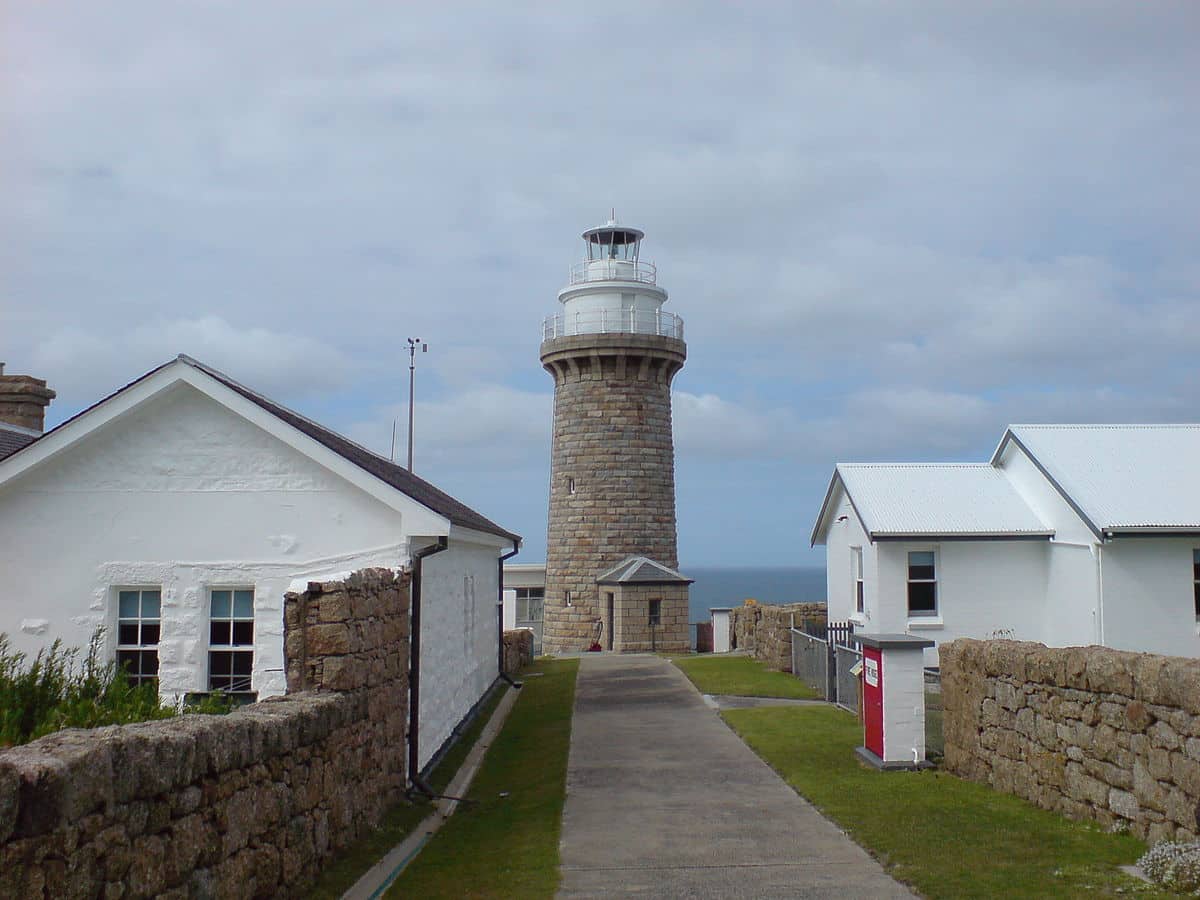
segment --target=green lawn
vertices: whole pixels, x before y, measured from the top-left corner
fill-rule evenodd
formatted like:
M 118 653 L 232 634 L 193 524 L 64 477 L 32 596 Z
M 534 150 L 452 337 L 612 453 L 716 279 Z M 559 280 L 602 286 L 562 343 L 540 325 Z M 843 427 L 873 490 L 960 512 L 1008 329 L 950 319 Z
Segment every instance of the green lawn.
M 534 668 L 544 673 L 541 677 L 522 676 L 525 685 L 502 731 L 489 750 L 467 796 L 475 802 L 462 804 L 391 888 L 386 897 L 493 897 L 552 898 L 558 886 L 558 847 L 565 787 L 575 683 L 579 660 L 537 660 Z
M 757 697 L 767 697 L 801 699 L 813 699 L 817 696 L 807 685 L 791 674 L 769 670 L 761 663 L 748 656 L 700 655 L 674 658 L 673 663 L 683 671 L 702 693 Z
M 337 900 L 369 869 L 434 811 L 432 803 L 424 798 L 394 806 L 385 816 L 379 827 L 339 854 L 333 862 L 325 868 L 309 896 L 311 900 Z M 486 699 L 479 714 L 462 736 L 449 750 L 431 774 L 429 785 L 437 792 L 444 791 L 468 755 L 508 688 L 501 683 Z
M 862 742 L 861 726 L 852 714 L 826 707 L 772 708 L 727 710 L 722 715 L 741 737 L 797 790 L 877 857 L 893 875 L 929 898 L 1056 897 L 1110 896 L 1135 893 L 1140 897 L 1167 896 L 1118 872 L 1117 865 L 1134 863 L 1146 846 L 1131 836 L 1105 833 L 1098 826 L 1070 821 L 1013 797 L 941 772 L 882 773 L 858 764 L 852 750 Z

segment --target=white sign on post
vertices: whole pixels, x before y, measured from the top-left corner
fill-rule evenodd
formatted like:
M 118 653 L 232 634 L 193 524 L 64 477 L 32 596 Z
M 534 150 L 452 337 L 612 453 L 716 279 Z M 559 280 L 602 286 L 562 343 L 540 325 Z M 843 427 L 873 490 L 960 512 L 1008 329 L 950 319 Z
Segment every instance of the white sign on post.
M 878 672 L 878 661 L 867 657 L 864 661 L 865 665 L 864 670 L 866 684 L 873 687 L 877 687 L 879 683 Z

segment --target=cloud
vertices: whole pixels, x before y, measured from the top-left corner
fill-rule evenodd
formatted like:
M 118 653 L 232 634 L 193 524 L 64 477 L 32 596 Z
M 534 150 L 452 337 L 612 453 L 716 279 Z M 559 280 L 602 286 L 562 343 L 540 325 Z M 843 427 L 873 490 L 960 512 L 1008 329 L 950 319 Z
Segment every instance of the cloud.
M 835 459 L 979 456 L 1009 420 L 1197 418 L 1194 336 L 1200 332 L 1200 280 L 1193 257 L 1200 189 L 1194 12 L 1189 5 L 1072 4 L 758 4 L 752 17 L 729 4 L 577 6 L 533 14 L 524 6 L 253 5 L 127 3 L 123 15 L 18 0 L 4 7 L 5 53 L 0 66 L 0 359 L 50 380 L 61 396 L 94 398 L 183 350 L 386 451 L 393 417 L 403 422 L 404 337 L 420 335 L 432 348 L 419 362 L 418 457 L 460 471 L 527 473 L 507 487 L 514 499 L 541 490 L 549 437 L 549 382 L 538 363 L 539 327 L 582 248 L 577 235 L 611 209 L 648 233 L 643 249 L 687 324 L 689 362 L 676 382 L 677 453 L 727 468 L 732 493 L 756 509 L 779 501 L 777 483 L 754 482 L 754 464 L 795 466 L 790 506 L 812 505 Z
M 418 401 L 414 413 L 414 460 L 421 460 L 422 471 L 485 466 L 498 470 L 535 467 L 544 470 L 548 479 L 552 400 L 551 395 L 520 391 L 498 385 L 482 384 L 429 401 Z M 385 456 L 390 453 L 392 423 L 396 422 L 396 460 L 405 462 L 407 454 L 407 404 L 378 408 L 370 418 L 350 425 L 345 433 L 360 443 Z
M 344 387 L 355 367 L 337 349 L 326 347 L 311 337 L 259 328 L 237 329 L 217 316 L 137 326 L 126 333 L 111 338 L 73 328 L 60 331 L 35 344 L 25 357 L 19 358 L 20 370 L 46 377 L 60 397 L 51 408 L 57 420 L 85 406 L 183 352 L 268 395 L 294 398 Z

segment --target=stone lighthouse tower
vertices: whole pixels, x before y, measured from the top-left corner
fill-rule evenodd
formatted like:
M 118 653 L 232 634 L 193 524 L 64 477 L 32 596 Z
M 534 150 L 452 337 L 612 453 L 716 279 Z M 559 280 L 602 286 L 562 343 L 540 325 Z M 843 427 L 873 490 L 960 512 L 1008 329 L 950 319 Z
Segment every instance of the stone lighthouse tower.
M 678 573 L 670 383 L 686 360 L 682 318 L 662 309 L 668 294 L 657 282 L 655 265 L 639 259 L 643 231 L 611 221 L 583 233 L 587 256 L 571 269 L 568 284 L 557 294 L 562 310 L 544 321 L 540 360 L 555 382 L 543 645 L 549 653 L 586 650 L 596 641 L 606 650 L 682 650 L 688 648 L 688 579 Z

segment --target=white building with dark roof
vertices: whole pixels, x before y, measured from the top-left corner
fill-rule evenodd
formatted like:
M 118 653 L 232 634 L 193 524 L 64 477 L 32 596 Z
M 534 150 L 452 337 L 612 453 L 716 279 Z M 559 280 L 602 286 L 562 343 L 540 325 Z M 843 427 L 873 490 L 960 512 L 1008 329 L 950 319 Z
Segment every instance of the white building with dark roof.
M 0 476 L 0 568 L 6 582 L 0 624 L 15 649 L 32 654 L 59 638 L 67 646 L 83 647 L 102 628 L 106 656 L 126 664 L 135 678 L 155 682 L 166 699 L 219 689 L 263 698 L 284 692 L 283 598 L 286 591 L 367 567 L 412 568 L 420 604 L 419 766 L 423 768 L 499 675 L 501 562 L 519 547 L 520 538 L 408 471 L 191 358 L 180 356 L 143 376 L 43 435 L 41 414 L 54 392 L 27 376 L 0 376 Z M 35 421 L 29 417 L 30 397 L 43 399 Z
M 810 537 L 827 548 L 827 591 L 830 619 L 853 621 L 860 631 L 915 633 L 941 642 L 960 637 L 1009 637 L 1060 646 L 1097 644 L 1121 649 L 1200 657 L 1200 469 L 1200 425 L 1015 425 L 1008 428 L 988 464 L 838 464 Z M 927 663 L 936 663 L 936 647 L 927 654 Z

